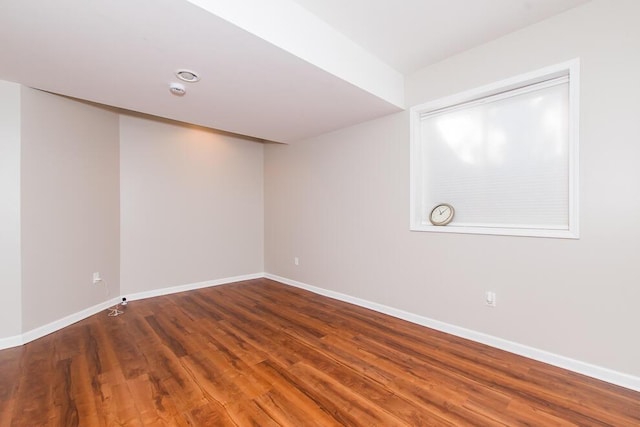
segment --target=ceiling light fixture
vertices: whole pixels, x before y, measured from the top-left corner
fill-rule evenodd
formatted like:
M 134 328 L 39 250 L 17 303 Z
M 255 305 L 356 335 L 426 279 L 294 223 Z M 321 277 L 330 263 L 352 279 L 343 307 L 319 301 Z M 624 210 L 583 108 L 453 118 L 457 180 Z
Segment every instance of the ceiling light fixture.
M 191 83 L 197 82 L 201 79 L 200 78 L 196 72 L 190 70 L 184 69 L 178 69 L 175 74 L 180 80 Z

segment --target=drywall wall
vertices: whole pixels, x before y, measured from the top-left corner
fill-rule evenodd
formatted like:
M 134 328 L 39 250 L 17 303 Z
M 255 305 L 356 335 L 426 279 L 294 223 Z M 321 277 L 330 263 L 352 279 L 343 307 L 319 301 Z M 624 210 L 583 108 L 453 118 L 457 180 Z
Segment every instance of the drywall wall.
M 0 310 L 0 339 L 21 334 L 21 271 L 20 242 L 20 85 L 10 82 L 0 81 L 0 292 L 2 296 L 2 310 Z
M 629 0 L 597 0 L 427 68 L 407 79 L 407 98 L 411 106 L 576 57 L 581 58 L 580 195 L 581 236 L 579 240 L 409 232 L 409 119 L 405 112 L 287 146 L 267 145 L 265 155 L 265 269 L 269 273 L 384 305 L 622 373 L 640 376 L 640 343 L 634 338 L 640 319 L 640 266 L 637 259 L 640 248 L 640 192 L 639 143 L 640 87 L 635 81 L 640 72 L 640 28 L 637 24 L 640 2 Z M 485 290 L 497 292 L 497 308 L 484 306 Z M 294 265 L 293 257 L 299 257 L 299 266 Z
M 81 102 L 28 88 L 22 87 L 21 116 L 22 120 L 21 207 L 22 233 L 22 285 L 23 331 L 31 330 L 93 306 L 119 295 L 119 192 L 118 115 L 114 112 Z M 92 283 L 92 272 L 100 272 L 104 282 L 100 286 Z
M 263 144 L 205 129 L 137 116 L 122 115 L 120 119 L 121 189 L 121 282 L 123 295 L 140 293 L 263 272 Z

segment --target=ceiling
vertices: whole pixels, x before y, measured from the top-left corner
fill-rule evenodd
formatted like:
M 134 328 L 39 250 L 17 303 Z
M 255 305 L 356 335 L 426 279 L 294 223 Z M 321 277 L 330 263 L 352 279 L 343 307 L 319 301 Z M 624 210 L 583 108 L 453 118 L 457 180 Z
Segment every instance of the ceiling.
M 587 0 L 401 0 L 295 0 L 300 4 L 388 64 L 405 75 L 453 55 L 464 51 L 587 2 Z
M 582 0 L 277 0 L 91 0 L 0 0 L 0 79 L 93 102 L 272 141 L 291 142 L 402 110 L 404 106 L 404 76 L 428 65 L 588 1 Z M 174 73 L 182 67 L 197 72 L 202 79 L 196 83 L 184 83 L 186 94 L 180 97 L 170 94 L 169 83 L 178 81 Z

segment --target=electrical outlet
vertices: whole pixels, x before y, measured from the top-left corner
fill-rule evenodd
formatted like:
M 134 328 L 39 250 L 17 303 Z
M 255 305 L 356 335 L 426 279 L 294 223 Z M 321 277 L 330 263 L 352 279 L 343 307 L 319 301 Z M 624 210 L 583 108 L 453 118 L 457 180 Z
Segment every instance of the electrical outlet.
M 102 280 L 102 279 L 99 272 L 94 272 L 93 275 L 93 284 L 97 284 L 101 282 Z
M 299 259 L 298 257 L 294 257 L 294 263 L 297 267 L 299 264 Z
M 496 293 L 492 291 L 486 291 L 485 294 L 485 304 L 490 307 L 495 307 L 496 305 Z

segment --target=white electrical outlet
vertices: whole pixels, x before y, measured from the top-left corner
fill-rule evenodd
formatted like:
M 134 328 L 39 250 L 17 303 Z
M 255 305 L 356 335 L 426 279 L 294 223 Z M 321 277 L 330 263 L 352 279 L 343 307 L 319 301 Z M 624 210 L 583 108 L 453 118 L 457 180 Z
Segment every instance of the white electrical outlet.
M 97 284 L 101 282 L 102 280 L 102 279 L 99 272 L 94 272 L 93 275 L 93 284 Z
M 496 306 L 496 293 L 492 291 L 486 291 L 485 294 L 485 303 L 487 306 L 494 307 Z
M 299 259 L 298 257 L 294 257 L 294 263 L 297 267 L 299 264 Z

